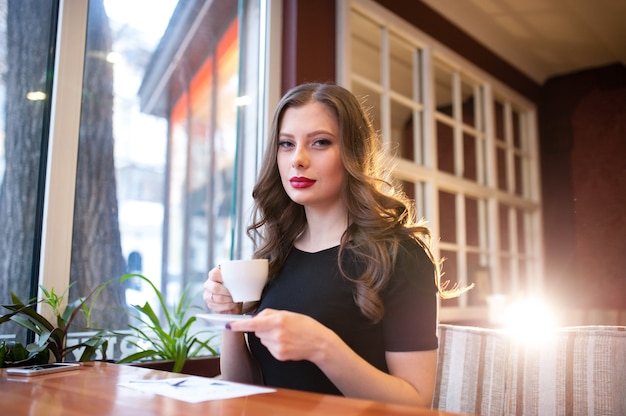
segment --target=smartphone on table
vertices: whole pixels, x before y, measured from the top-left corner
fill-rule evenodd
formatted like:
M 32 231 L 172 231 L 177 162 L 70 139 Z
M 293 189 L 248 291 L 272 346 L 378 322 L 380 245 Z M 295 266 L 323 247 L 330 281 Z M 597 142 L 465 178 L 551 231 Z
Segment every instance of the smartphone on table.
M 80 364 L 76 363 L 50 363 L 48 364 L 35 365 L 20 367 L 10 367 L 6 369 L 7 376 L 8 375 L 33 376 L 54 373 L 67 371 L 74 370 L 80 368 Z

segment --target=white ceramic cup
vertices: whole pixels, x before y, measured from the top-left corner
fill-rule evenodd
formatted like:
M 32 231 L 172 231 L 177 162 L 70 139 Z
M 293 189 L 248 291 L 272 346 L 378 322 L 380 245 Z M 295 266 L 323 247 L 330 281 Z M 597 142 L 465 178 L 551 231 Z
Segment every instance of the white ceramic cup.
M 220 268 L 224 286 L 229 290 L 234 302 L 247 302 L 260 300 L 263 289 L 268 279 L 268 259 L 249 259 L 247 260 L 234 260 L 222 262 Z

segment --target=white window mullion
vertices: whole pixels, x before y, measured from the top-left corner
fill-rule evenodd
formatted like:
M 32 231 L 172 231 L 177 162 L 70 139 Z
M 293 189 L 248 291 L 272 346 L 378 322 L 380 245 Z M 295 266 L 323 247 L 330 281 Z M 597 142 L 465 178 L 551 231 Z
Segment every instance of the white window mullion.
M 543 266 L 544 262 L 543 255 L 543 239 L 535 237 L 542 235 L 543 228 L 541 210 L 541 186 L 539 174 L 540 170 L 539 166 L 540 160 L 539 155 L 537 135 L 537 126 L 536 113 L 533 111 L 526 114 L 528 130 L 526 139 L 528 144 L 527 147 L 529 155 L 529 171 L 528 175 L 529 179 L 529 185 L 528 196 L 532 201 L 536 203 L 538 208 L 533 210 L 529 220 L 530 224 L 525 239 L 527 246 L 526 252 L 532 256 L 532 261 L 528 262 L 528 268 L 527 275 L 530 281 L 528 283 L 530 288 L 540 292 L 543 288 L 544 276 Z
M 351 77 L 352 69 L 351 55 L 352 43 L 351 33 L 352 31 L 351 16 L 350 18 L 351 9 L 350 2 L 346 1 L 338 1 L 336 4 L 336 23 L 335 27 L 336 33 L 336 63 L 337 83 L 350 91 L 352 87 Z M 277 20 L 275 27 L 282 32 L 282 26 Z M 274 61 L 277 63 L 281 62 L 280 56 Z M 269 0 L 269 3 L 278 3 Z
M 500 280 L 501 272 L 499 232 L 500 228 L 499 221 L 498 207 L 499 203 L 495 196 L 490 196 L 486 202 L 486 212 L 487 241 L 489 256 L 489 265 L 491 269 L 492 282 L 492 289 L 494 293 L 501 293 L 501 287 Z M 485 161 L 487 186 L 493 190 L 497 189 L 496 149 L 494 125 L 493 95 L 490 85 L 485 85 L 484 90 L 484 99 L 483 103 L 485 126 Z
M 525 265 L 526 263 L 526 284 L 529 290 L 538 293 L 542 293 L 542 278 L 543 272 L 538 268 L 540 257 L 537 257 L 536 248 L 536 242 L 531 239 L 536 225 L 535 220 L 540 217 L 536 212 L 530 211 L 523 211 L 524 252 L 526 253 Z
M 484 267 L 488 266 L 490 264 L 489 257 L 489 237 L 488 224 L 489 226 L 488 217 L 488 212 L 487 201 L 483 199 L 478 199 L 477 203 L 478 205 L 478 242 L 481 254 L 480 259 L 480 265 Z
M 497 190 L 497 182 L 496 149 L 494 125 L 494 117 L 493 106 L 494 104 L 491 87 L 487 84 L 484 89 L 485 94 L 483 103 L 485 122 L 485 151 L 486 183 L 487 187 L 493 190 Z
M 526 138 L 528 143 L 526 146 L 528 151 L 529 159 L 528 165 L 529 171 L 528 175 L 529 181 L 528 186 L 527 197 L 534 202 L 539 204 L 541 201 L 541 182 L 539 173 L 540 171 L 540 161 L 537 136 L 537 121 L 535 112 L 530 112 L 525 116 L 528 129 Z
M 456 234 L 456 239 L 458 248 L 457 261 L 457 281 L 460 287 L 464 287 L 468 284 L 467 280 L 469 272 L 468 269 L 467 255 L 466 216 L 465 197 L 462 193 L 458 192 L 455 194 L 455 198 Z M 468 298 L 466 295 L 459 298 L 459 306 L 463 307 L 467 306 Z
M 42 242 L 39 275 L 39 283 L 48 289 L 53 288 L 60 293 L 70 284 L 70 269 L 78 150 L 85 48 L 87 28 L 88 0 L 76 0 L 60 2 L 53 86 L 51 101 L 51 115 L 43 219 Z
M 392 138 L 390 91 L 390 55 L 389 34 L 387 28 L 383 27 L 381 30 L 381 76 L 383 91 L 380 98 L 381 100 L 381 124 L 383 144 L 386 153 L 390 155 L 391 149 Z
M 453 145 L 454 167 L 454 172 L 457 177 L 463 177 L 464 170 L 463 155 L 463 147 L 462 109 L 461 78 L 459 72 L 455 70 L 452 75 L 452 88 L 453 110 L 453 117 L 454 121 L 453 128 Z
M 505 138 L 506 172 L 506 181 L 507 191 L 513 195 L 515 192 L 515 185 L 516 181 L 515 164 L 514 158 L 515 154 L 513 137 L 512 116 L 512 111 L 510 102 L 506 101 L 504 105 Z
M 422 58 L 421 67 L 422 71 L 423 111 L 424 118 L 423 145 L 424 156 L 423 163 L 426 168 L 436 172 L 437 166 L 436 123 L 435 118 L 435 93 L 434 84 L 435 80 L 434 71 L 434 59 L 430 48 L 424 48 L 422 51 Z M 424 196 L 425 200 L 424 205 L 425 208 L 424 217 L 428 220 L 435 243 L 440 240 L 441 233 L 440 229 L 439 202 L 438 187 L 432 174 L 424 185 Z M 434 252 L 435 256 L 440 256 L 440 249 L 439 245 L 435 245 Z
M 423 156 L 424 130 L 423 125 L 424 121 L 422 118 L 424 111 L 423 104 L 424 102 L 422 80 L 421 74 L 423 74 L 422 68 L 420 64 L 420 49 L 414 47 L 412 55 L 412 70 L 413 100 L 418 103 L 422 104 L 421 110 L 415 108 L 412 110 L 413 116 L 413 134 L 414 162 L 420 165 L 424 163 Z
M 502 293 L 501 274 L 500 243 L 499 209 L 499 205 L 498 200 L 494 197 L 490 197 L 487 202 L 487 216 L 488 238 L 488 249 L 490 261 L 490 265 L 492 274 L 492 285 L 494 293 Z
M 423 145 L 424 157 L 423 162 L 424 166 L 433 170 L 437 170 L 437 146 L 436 141 L 435 98 L 434 85 L 435 81 L 434 72 L 434 61 L 430 48 L 426 48 L 422 50 L 422 61 L 421 65 L 422 71 L 422 87 L 424 104 L 423 111 L 424 120 Z
M 510 276 L 509 274 L 511 292 L 516 293 L 522 289 L 520 286 L 519 263 L 518 238 L 517 213 L 515 208 L 509 206 L 508 213 L 508 221 L 509 233 L 508 238 L 510 257 Z
M 474 95 L 474 100 L 473 100 L 475 112 L 475 125 L 477 133 L 474 144 L 476 159 L 476 180 L 478 184 L 485 185 L 485 159 L 484 150 L 485 146 L 484 125 L 484 113 L 483 104 L 484 100 L 482 96 L 482 89 L 477 85 L 473 87 Z

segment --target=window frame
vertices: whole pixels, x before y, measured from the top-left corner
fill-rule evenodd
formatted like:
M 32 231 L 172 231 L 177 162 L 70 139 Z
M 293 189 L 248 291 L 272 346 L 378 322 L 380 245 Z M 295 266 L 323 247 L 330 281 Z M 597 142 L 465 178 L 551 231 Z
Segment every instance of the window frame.
M 88 0 L 71 2 L 60 1 L 52 95 L 47 168 L 45 190 L 39 275 L 39 284 L 48 288 L 52 287 L 63 288 L 69 286 L 73 222 L 74 222 L 74 201 L 76 185 L 78 147 L 84 66 L 84 61 L 87 27 Z M 38 311 L 43 314 L 49 311 L 39 302 Z M 43 295 L 39 289 L 38 300 Z M 68 298 L 63 298 L 65 304 Z
M 500 259 L 508 256 L 510 260 L 508 287 L 516 292 L 522 285 L 518 270 L 512 262 L 526 262 L 525 293 L 540 293 L 543 285 L 543 250 L 541 212 L 539 160 L 536 106 L 489 74 L 372 0 L 352 0 L 337 3 L 337 65 L 338 83 L 352 90 L 354 82 L 367 83 L 367 87 L 381 96 L 380 104 L 382 117 L 380 121 L 381 134 L 386 144 L 391 138 L 390 97 L 397 93 L 390 91 L 388 46 L 386 28 L 408 40 L 421 51 L 421 84 L 413 86 L 421 89 L 423 101 L 415 105 L 420 108 L 423 120 L 421 133 L 423 154 L 415 156 L 423 159 L 421 164 L 394 156 L 392 174 L 397 179 L 413 182 L 422 192 L 416 192 L 417 213 L 427 219 L 433 233 L 434 251 L 438 256 L 443 251 L 455 251 L 458 258 L 454 267 L 458 275 L 449 277 L 463 286 L 469 283 L 467 253 L 478 251 L 466 243 L 465 198 L 470 197 L 480 201 L 478 210 L 485 223 L 480 229 L 478 255 L 487 257 L 492 284 L 491 291 L 497 294 L 503 290 L 500 277 L 504 271 Z M 438 169 L 437 163 L 436 122 L 445 118 L 452 126 L 458 126 L 459 120 L 458 114 L 448 118 L 437 112 L 435 97 L 435 61 L 441 61 L 453 69 L 453 105 L 458 105 L 461 84 L 458 74 L 469 77 L 481 89 L 484 105 L 481 110 L 484 119 L 485 161 L 484 184 L 458 176 L 463 166 L 458 154 L 454 155 L 454 173 L 449 174 Z M 352 72 L 352 38 L 351 15 L 353 11 L 365 16 L 381 27 L 380 52 L 380 84 Z M 527 174 L 522 180 L 523 194 L 516 196 L 512 190 L 515 184 L 511 159 L 521 152 L 512 148 L 511 103 L 523 110 L 524 133 L 529 138 L 522 151 Z M 456 243 L 440 241 L 441 233 L 438 196 L 440 189 L 452 193 L 455 199 Z M 487 320 L 487 306 L 468 306 L 468 294 L 458 298 L 458 306 L 442 306 L 439 319 L 446 321 Z M 499 207 L 502 203 L 507 209 L 506 222 L 510 230 L 516 230 L 521 209 L 525 248 L 521 256 L 516 233 L 508 233 L 508 251 L 502 249 L 498 219 Z M 504 143 L 496 143 L 494 127 L 494 99 L 505 101 L 504 111 L 505 131 Z M 506 189 L 498 189 L 496 144 L 504 148 L 508 160 Z M 455 130 L 454 140 L 458 144 L 465 129 L 462 125 Z

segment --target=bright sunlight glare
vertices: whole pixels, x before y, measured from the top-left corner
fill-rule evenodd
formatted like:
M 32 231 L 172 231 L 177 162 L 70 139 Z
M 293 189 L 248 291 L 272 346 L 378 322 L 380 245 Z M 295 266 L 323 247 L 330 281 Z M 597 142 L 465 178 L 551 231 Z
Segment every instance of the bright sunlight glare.
M 127 24 L 141 31 L 150 37 L 152 41 L 156 43 L 161 37 L 179 0 L 105 0 L 105 7 L 107 14 L 111 19 L 123 24 Z
M 538 299 L 528 299 L 515 302 L 507 307 L 505 327 L 508 331 L 522 340 L 529 341 L 536 341 L 540 340 L 552 329 L 556 327 L 556 320 L 553 312 L 546 303 Z

